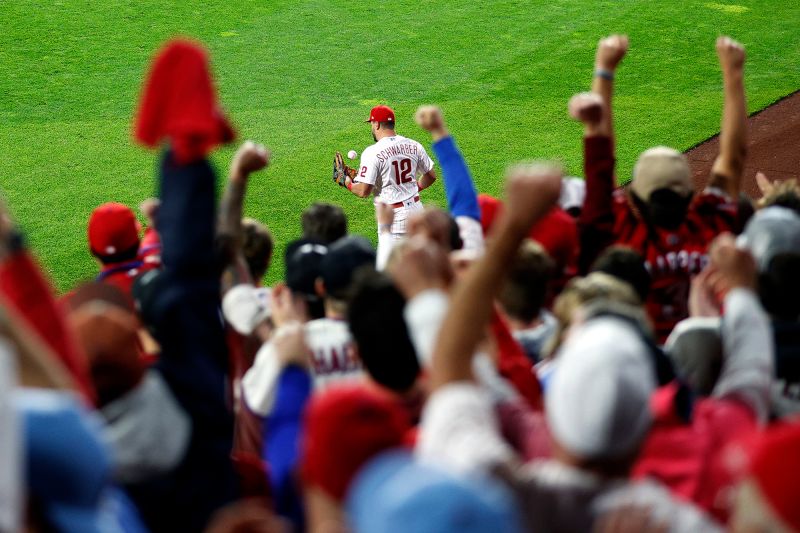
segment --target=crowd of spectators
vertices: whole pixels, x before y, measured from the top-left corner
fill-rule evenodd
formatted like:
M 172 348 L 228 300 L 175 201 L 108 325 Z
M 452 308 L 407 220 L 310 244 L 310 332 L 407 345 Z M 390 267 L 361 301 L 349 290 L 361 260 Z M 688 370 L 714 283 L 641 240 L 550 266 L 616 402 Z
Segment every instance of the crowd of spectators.
M 590 90 L 569 100 L 568 113 L 583 126 L 584 178 L 564 177 L 559 165 L 549 162 L 513 164 L 506 173 L 504 199 L 480 194 L 438 107 L 422 106 L 414 119 L 430 135 L 447 196 L 447 208 L 426 207 L 408 216 L 406 237 L 369 239 L 349 233 L 346 214 L 333 203 L 314 203 L 299 216 L 303 233 L 292 243 L 275 243 L 265 224 L 242 216 L 248 182 L 269 166 L 271 153 L 250 140 L 235 152 L 222 199 L 216 204 L 217 175 L 206 156 L 236 136 L 216 97 L 204 50 L 192 41 L 172 40 L 154 59 L 133 125 L 138 142 L 163 151 L 157 170 L 158 196 L 133 209 L 115 202 L 96 207 L 88 222 L 88 250 L 100 265 L 97 278 L 57 297 L 4 205 L 0 212 L 0 531 L 71 532 L 465 532 L 800 531 L 800 420 L 800 189 L 795 182 L 773 183 L 759 174 L 763 198 L 755 202 L 740 194 L 747 144 L 743 46 L 724 36 L 716 44 L 724 92 L 719 151 L 706 190 L 695 191 L 686 157 L 661 145 L 642 152 L 628 187 L 615 175 L 613 80 L 628 48 L 628 37 L 614 34 L 598 43 Z M 276 250 L 284 248 L 285 280 L 270 287 L 261 285 Z M 376 202 L 378 228 L 391 227 L 396 208 Z

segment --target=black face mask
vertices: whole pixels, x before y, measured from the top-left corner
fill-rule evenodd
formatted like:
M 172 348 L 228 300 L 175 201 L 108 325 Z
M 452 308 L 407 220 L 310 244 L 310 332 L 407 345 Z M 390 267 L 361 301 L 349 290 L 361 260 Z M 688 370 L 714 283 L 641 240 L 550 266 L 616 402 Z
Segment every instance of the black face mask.
M 689 205 L 692 199 L 692 195 L 683 196 L 670 189 L 659 189 L 650 194 L 649 202 L 644 202 L 634 194 L 634 198 L 636 202 L 637 206 L 650 222 L 656 226 L 670 230 L 677 230 L 685 220 Z

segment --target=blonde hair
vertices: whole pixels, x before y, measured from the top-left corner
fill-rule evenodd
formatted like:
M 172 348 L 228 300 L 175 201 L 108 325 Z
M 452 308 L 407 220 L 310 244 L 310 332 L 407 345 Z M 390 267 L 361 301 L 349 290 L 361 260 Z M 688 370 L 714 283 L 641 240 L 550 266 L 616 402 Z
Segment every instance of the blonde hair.
M 634 290 L 629 284 L 603 272 L 594 272 L 584 277 L 577 277 L 572 279 L 555 301 L 552 312 L 558 321 L 557 328 L 545 347 L 544 354 L 547 358 L 552 358 L 562 343 L 564 335 L 572 323 L 579 309 L 594 301 L 601 300 L 623 304 L 635 307 L 640 307 L 642 303 Z
M 775 181 L 772 186 L 756 204 L 759 209 L 775 205 L 786 207 L 794 209 L 800 204 L 800 185 L 798 185 L 797 179 L 792 178 L 784 181 Z

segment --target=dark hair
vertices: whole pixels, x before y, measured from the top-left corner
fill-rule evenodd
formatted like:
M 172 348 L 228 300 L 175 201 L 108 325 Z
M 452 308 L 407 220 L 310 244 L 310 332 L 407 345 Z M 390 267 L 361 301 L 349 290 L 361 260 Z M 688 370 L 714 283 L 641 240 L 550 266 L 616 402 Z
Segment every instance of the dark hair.
M 103 255 L 91 250 L 92 254 L 100 260 L 104 265 L 132 261 L 138 257 L 139 243 L 137 240 L 136 244 L 129 248 L 113 254 L 107 255 Z
M 378 123 L 381 130 L 382 129 L 389 129 L 394 130 L 395 128 L 395 122 L 393 121 L 383 121 Z
M 274 248 L 274 241 L 272 236 L 267 227 L 263 224 L 253 219 L 246 218 L 242 222 L 242 251 L 248 266 L 251 275 L 255 283 L 260 281 L 266 273 L 270 264 Z
M 531 240 L 526 240 L 519 248 L 505 283 L 498 298 L 500 303 L 507 314 L 515 319 L 530 322 L 539 314 L 547 296 L 550 282 L 555 272 L 555 263 L 539 244 Z
M 642 302 L 646 301 L 651 285 L 651 277 L 645 266 L 644 260 L 640 254 L 631 248 L 624 246 L 613 246 L 606 249 L 597 259 L 591 268 L 591 272 L 603 272 L 631 285 Z
M 767 270 L 759 275 L 759 295 L 762 303 L 769 314 L 778 319 L 794 321 L 800 316 L 800 277 L 796 276 L 800 268 L 800 254 L 789 252 L 775 255 L 770 262 Z
M 420 372 L 420 367 L 403 315 L 405 300 L 401 294 L 386 275 L 374 271 L 364 270 L 357 275 L 352 298 L 349 303 L 347 316 L 351 332 L 358 349 L 359 356 L 366 370 L 376 382 L 396 392 L 406 392 L 413 386 Z
M 301 214 L 301 222 L 303 234 L 303 238 L 315 240 L 325 244 L 329 244 L 345 236 L 348 230 L 347 225 L 347 219 L 345 214 L 341 207 L 335 205 L 324 203 L 314 203 Z

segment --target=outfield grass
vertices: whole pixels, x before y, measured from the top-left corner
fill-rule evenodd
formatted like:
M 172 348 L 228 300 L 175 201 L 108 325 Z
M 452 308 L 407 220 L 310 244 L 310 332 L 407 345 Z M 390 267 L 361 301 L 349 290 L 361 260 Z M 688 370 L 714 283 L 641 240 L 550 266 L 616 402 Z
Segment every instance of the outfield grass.
M 747 84 L 750 112 L 761 108 L 800 87 L 800 4 L 795 0 L 751 0 L 737 5 L 701 1 L 597 0 L 503 1 L 368 0 L 225 2 L 82 0 L 55 1 L 9 0 L 0 3 L 0 148 L 0 182 L 17 217 L 61 291 L 93 275 L 96 269 L 85 247 L 85 224 L 92 207 L 110 199 L 133 205 L 153 193 L 155 156 L 130 143 L 130 120 L 148 59 L 163 40 L 178 33 L 199 38 L 210 48 L 223 102 L 242 136 L 266 142 L 274 151 L 274 164 L 251 184 L 245 212 L 266 222 L 282 245 L 299 234 L 299 211 L 314 200 L 339 202 L 347 209 L 353 231 L 374 235 L 372 206 L 332 186 L 329 168 L 333 150 L 363 149 L 372 139 L 362 121 L 372 105 L 386 102 L 397 109 L 399 132 L 429 144 L 410 119 L 418 103 L 440 103 L 483 191 L 497 193 L 505 164 L 520 158 L 559 157 L 572 173 L 580 173 L 579 128 L 566 119 L 565 104 L 571 94 L 588 88 L 595 42 L 607 32 L 628 32 L 632 48 L 618 75 L 617 121 L 620 176 L 628 176 L 637 152 L 658 142 L 684 149 L 718 131 L 722 87 L 712 43 L 723 32 L 741 40 L 748 47 Z M 424 194 L 426 202 L 444 203 L 441 184 Z M 215 157 L 219 170 L 225 170 L 232 150 L 226 149 Z M 282 261 L 276 260 L 267 278 L 279 279 Z

